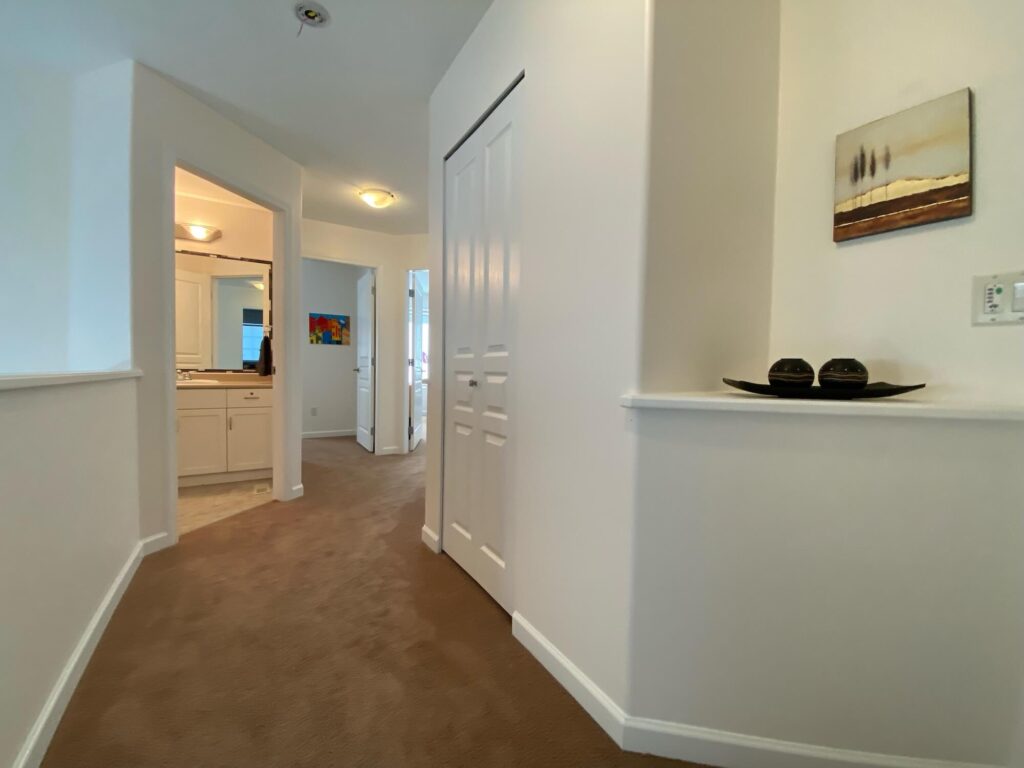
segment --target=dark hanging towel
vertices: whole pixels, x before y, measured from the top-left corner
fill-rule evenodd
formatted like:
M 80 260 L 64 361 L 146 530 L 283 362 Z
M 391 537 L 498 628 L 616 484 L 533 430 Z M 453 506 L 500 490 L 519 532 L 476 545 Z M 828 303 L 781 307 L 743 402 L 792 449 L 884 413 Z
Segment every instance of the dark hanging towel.
M 269 335 L 264 335 L 261 344 L 259 357 L 256 366 L 257 373 L 261 376 L 270 376 L 273 372 L 273 367 L 271 341 Z

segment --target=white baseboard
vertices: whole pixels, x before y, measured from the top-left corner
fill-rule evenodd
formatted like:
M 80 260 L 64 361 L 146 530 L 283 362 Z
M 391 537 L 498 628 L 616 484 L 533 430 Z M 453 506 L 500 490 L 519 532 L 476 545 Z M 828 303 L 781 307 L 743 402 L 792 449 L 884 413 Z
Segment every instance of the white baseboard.
M 628 715 L 583 672 L 520 614 L 515 612 L 512 620 L 513 634 L 577 701 L 620 747 L 626 750 L 726 768 L 998 768 L 994 766 L 847 750 L 765 738 Z
M 512 618 L 513 635 L 577 701 L 583 708 L 608 734 L 616 744 L 622 746 L 626 714 L 618 705 L 553 644 L 530 624 L 520 613 L 514 612 Z
M 387 446 L 385 447 L 380 447 L 375 450 L 375 454 L 380 456 L 387 455 L 392 455 L 399 454 L 403 452 L 401 448 L 397 446 Z
M 141 558 L 148 555 L 167 548 L 177 543 L 167 532 L 163 532 L 146 538 L 140 541 L 141 553 Z
M 334 430 L 318 431 L 302 432 L 302 439 L 310 439 L 336 437 L 346 437 L 353 436 L 357 433 L 355 429 L 345 429 L 341 430 Z
M 426 525 L 424 525 L 421 530 L 421 538 L 424 544 L 432 551 L 438 555 L 441 551 L 440 536 Z
M 243 482 L 266 479 L 272 479 L 273 473 L 271 468 L 262 469 L 184 476 L 178 477 L 178 487 L 182 488 L 236 482 Z
M 143 556 L 167 538 L 167 534 L 160 534 L 141 541 L 136 544 L 88 623 L 55 683 L 13 764 L 13 768 L 35 768 L 40 764 L 75 689 L 113 613 L 131 580 Z

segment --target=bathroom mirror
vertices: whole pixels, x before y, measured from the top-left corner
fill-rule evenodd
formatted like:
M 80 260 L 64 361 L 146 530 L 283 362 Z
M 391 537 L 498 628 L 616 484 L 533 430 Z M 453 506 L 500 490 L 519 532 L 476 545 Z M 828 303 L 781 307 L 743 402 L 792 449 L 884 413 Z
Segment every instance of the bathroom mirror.
M 176 368 L 189 370 L 242 371 L 255 369 L 262 340 L 271 328 L 271 265 L 267 262 L 183 251 L 175 252 L 175 324 Z

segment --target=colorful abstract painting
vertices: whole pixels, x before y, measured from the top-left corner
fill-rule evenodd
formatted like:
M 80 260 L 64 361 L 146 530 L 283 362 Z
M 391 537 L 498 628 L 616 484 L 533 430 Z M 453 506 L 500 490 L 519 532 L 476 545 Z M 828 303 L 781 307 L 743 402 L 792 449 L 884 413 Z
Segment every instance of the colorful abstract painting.
M 835 242 L 922 224 L 971 215 L 972 211 L 971 91 L 964 89 L 860 127 L 837 137 L 836 147 L 833 225 Z
M 350 316 L 319 313 L 309 313 L 309 339 L 311 344 L 338 345 L 350 345 Z

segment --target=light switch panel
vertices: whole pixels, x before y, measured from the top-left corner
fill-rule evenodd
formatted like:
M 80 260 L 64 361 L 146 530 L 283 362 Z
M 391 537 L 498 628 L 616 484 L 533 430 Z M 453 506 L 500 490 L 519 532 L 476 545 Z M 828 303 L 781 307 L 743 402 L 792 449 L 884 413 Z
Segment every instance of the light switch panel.
M 1024 272 L 1016 272 L 1002 274 L 977 276 L 973 278 L 972 321 L 974 325 L 1015 324 L 1024 324 Z

